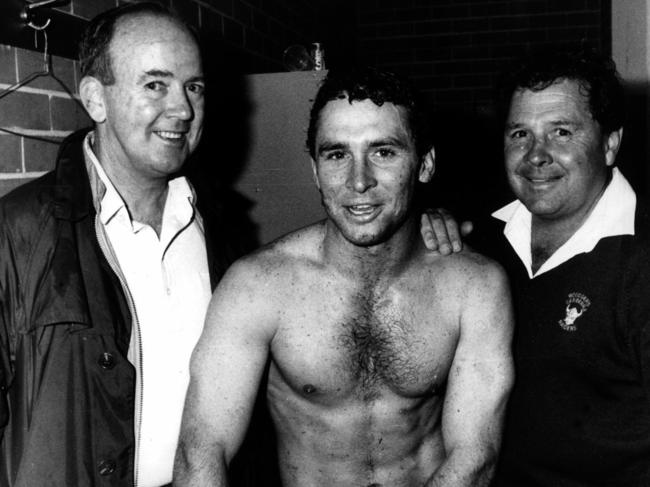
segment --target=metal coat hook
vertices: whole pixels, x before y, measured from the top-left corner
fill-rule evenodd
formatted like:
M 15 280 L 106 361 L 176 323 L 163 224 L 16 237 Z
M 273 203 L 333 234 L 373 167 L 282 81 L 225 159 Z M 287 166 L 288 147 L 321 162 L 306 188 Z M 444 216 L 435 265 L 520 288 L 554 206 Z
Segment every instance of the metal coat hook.
M 43 0 L 31 3 L 26 3 L 20 14 L 20 19 L 30 27 L 37 31 L 41 31 L 47 28 L 50 24 L 51 20 L 49 17 L 39 25 L 36 24 L 37 17 L 36 12 L 42 8 L 50 8 L 67 4 L 70 0 Z

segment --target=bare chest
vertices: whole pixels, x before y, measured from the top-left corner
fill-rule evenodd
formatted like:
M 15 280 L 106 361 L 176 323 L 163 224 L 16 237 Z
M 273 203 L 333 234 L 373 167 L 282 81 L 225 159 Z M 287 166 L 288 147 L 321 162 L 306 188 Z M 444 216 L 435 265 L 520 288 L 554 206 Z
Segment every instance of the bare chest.
M 457 332 L 441 304 L 397 292 L 376 293 L 372 292 L 356 292 L 342 297 L 325 291 L 302 312 L 289 313 L 274 342 L 272 353 L 276 367 L 287 384 L 299 394 L 324 400 L 349 396 L 363 400 L 371 400 L 386 393 L 415 398 L 433 395 L 443 390 L 457 340 Z

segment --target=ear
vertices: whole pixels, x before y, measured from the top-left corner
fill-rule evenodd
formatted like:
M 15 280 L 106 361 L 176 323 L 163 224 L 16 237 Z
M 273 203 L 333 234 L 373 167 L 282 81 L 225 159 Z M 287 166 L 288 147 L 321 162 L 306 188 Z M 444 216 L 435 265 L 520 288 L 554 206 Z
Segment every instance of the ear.
M 623 132 L 623 127 L 617 130 L 610 133 L 607 137 L 604 143 L 604 149 L 606 161 L 606 166 L 612 166 L 614 163 L 622 140 Z
M 430 181 L 435 171 L 435 151 L 432 146 L 431 148 L 425 155 L 422 160 L 420 167 L 418 179 L 421 183 L 426 183 Z
M 86 110 L 95 123 L 103 123 L 106 119 L 105 87 L 97 78 L 90 76 L 84 76 L 79 85 L 79 93 L 81 101 Z
M 314 159 L 310 157 L 313 178 L 316 185 L 319 190 L 320 190 L 320 186 L 318 178 L 318 174 L 315 160 Z

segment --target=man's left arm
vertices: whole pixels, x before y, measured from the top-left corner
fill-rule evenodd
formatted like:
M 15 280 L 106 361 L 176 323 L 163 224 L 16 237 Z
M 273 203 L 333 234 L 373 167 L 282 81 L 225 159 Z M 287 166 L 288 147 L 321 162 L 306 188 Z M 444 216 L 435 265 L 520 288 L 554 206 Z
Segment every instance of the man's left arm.
M 470 280 L 471 284 L 467 286 L 467 295 L 462 305 L 459 340 L 449 374 L 447 390 L 442 415 L 442 431 L 447 460 L 436 470 L 427 487 L 455 486 L 487 486 L 493 476 L 500 446 L 503 420 L 508 397 L 514 378 L 511 348 L 513 325 L 513 315 L 507 279 L 503 270 L 493 263 L 487 262 L 479 266 Z

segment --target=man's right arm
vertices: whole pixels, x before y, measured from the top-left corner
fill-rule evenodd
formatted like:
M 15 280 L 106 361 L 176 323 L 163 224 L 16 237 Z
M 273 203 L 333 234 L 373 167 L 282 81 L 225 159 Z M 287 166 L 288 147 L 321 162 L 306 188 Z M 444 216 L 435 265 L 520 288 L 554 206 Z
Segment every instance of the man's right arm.
M 174 486 L 227 485 L 226 474 L 227 466 L 240 446 L 246 431 L 273 335 L 274 313 L 271 308 L 272 300 L 268 299 L 269 279 L 249 258 L 233 265 L 220 284 L 212 297 L 202 335 L 194 351 L 190 368 L 190 383 L 184 411 L 178 450 L 176 454 L 174 476 Z

